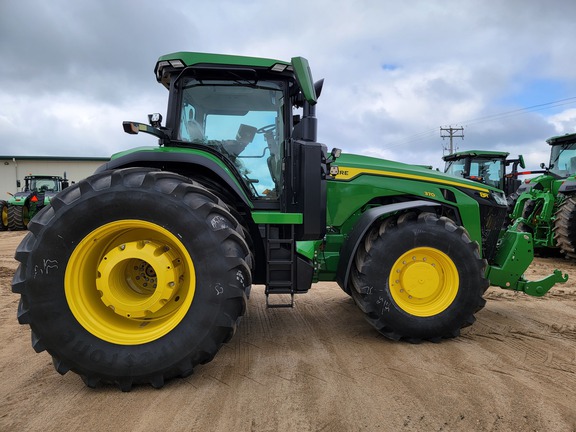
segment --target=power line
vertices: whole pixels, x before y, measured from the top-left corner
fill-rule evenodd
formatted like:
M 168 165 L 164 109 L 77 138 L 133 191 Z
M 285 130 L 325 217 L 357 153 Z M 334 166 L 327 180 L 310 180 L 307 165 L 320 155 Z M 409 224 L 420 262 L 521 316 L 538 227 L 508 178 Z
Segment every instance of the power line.
M 457 124 L 465 124 L 467 126 L 484 122 L 531 112 L 538 111 L 571 104 L 576 103 L 576 96 L 564 99 L 535 105 L 518 109 L 495 114 L 488 115 L 480 117 L 463 122 L 457 122 Z M 382 148 L 384 150 L 420 141 L 424 139 L 435 135 L 437 129 L 429 129 L 406 137 L 397 141 L 393 141 L 388 145 Z
M 463 122 L 459 122 L 467 125 L 480 123 L 488 120 L 492 120 L 530 112 L 553 108 L 559 106 L 567 105 L 572 103 L 576 103 L 576 97 L 572 97 L 563 99 L 556 101 L 540 104 L 535 105 L 518 109 L 496 114 L 489 115 L 470 120 Z

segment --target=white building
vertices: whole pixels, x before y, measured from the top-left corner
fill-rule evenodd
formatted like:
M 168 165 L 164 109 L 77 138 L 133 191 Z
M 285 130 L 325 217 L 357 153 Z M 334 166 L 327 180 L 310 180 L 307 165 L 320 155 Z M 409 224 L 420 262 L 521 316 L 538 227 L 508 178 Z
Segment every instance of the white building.
M 86 157 L 59 157 L 37 156 L 4 156 L 0 155 L 0 200 L 6 200 L 8 193 L 15 193 L 19 191 L 17 187 L 17 180 L 20 180 L 23 186 L 24 177 L 28 175 L 41 175 L 62 176 L 66 175 L 70 183 L 78 181 L 93 174 L 98 167 L 108 161 L 110 158 Z

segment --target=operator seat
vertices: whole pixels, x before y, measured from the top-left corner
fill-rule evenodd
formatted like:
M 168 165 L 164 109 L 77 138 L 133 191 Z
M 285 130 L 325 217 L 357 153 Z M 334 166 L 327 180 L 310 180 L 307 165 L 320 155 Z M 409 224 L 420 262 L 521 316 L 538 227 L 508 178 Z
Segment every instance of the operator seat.
M 276 155 L 270 155 L 267 160 L 267 164 L 273 181 L 276 187 L 276 191 L 280 191 L 280 185 L 279 183 L 281 175 L 281 167 L 282 163 L 280 158 Z
M 576 156 L 571 158 L 570 159 L 570 170 L 569 175 L 573 175 L 576 174 Z
M 201 126 L 197 121 L 190 117 L 186 123 L 186 127 L 189 137 L 190 142 L 200 141 L 204 141 L 204 134 L 203 130 Z

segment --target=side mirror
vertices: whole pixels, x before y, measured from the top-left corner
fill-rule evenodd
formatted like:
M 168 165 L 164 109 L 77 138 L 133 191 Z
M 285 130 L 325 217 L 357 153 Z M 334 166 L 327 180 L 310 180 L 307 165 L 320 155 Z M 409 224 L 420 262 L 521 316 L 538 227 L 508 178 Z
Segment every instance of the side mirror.
M 22 187 L 21 186 L 21 182 L 20 180 L 16 180 L 17 189 L 18 188 Z
M 521 168 L 525 169 L 525 164 L 524 160 L 523 155 L 519 155 L 519 164 L 521 167 Z

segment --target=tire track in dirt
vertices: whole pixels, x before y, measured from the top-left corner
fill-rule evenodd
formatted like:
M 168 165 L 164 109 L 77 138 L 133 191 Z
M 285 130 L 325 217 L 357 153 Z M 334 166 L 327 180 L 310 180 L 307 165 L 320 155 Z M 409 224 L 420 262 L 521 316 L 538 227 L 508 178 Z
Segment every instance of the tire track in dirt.
M 168 382 L 161 391 L 139 386 L 127 395 L 107 385 L 94 390 L 86 388 L 78 377 L 71 373 L 61 376 L 55 372 L 48 353 L 36 354 L 30 346 L 30 330 L 16 322 L 18 296 L 11 293 L 10 283 L 17 264 L 13 258 L 16 246 L 25 233 L 0 233 L 0 307 L 2 347 L 0 353 L 0 413 L 0 430 L 164 430 L 168 431 L 191 430 L 301 431 L 446 430 L 500 431 L 509 430 L 576 430 L 576 303 L 574 266 L 568 266 L 571 279 L 567 284 L 555 287 L 544 298 L 533 298 L 520 293 L 493 288 L 486 293 L 487 305 L 477 316 L 477 322 L 462 331 L 462 337 L 437 344 L 425 343 L 417 345 L 390 341 L 382 337 L 367 323 L 350 298 L 333 283 L 321 283 L 313 286 L 308 294 L 297 296 L 295 309 L 266 309 L 263 287 L 254 286 L 247 310 L 235 336 L 217 355 L 214 361 L 199 367 L 187 378 Z M 565 268 L 552 260 L 536 259 L 528 278 L 537 279 L 550 273 L 551 268 Z

